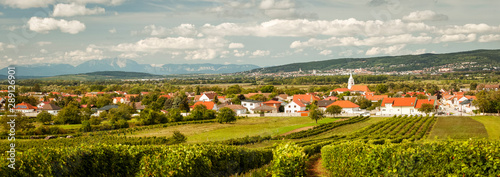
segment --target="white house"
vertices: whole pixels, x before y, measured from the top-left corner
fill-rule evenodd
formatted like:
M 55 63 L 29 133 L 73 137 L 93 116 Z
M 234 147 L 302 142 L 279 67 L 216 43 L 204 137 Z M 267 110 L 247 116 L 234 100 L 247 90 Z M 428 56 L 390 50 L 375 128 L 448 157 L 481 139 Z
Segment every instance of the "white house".
M 253 114 L 254 113 L 253 110 L 254 109 L 263 105 L 263 102 L 254 100 L 242 100 L 240 104 L 248 110 Z
M 293 100 L 292 102 L 288 104 L 284 107 L 285 109 L 285 113 L 295 113 L 299 111 L 305 111 L 306 109 L 306 105 L 303 103 L 297 100 Z
M 360 110 L 360 106 L 347 100 L 338 100 L 327 106 L 328 107 L 335 105 L 337 105 L 341 107 L 342 109 L 342 113 L 351 114 L 358 113 L 362 110 Z
M 237 115 L 244 114 L 246 114 L 247 110 L 247 108 L 246 108 L 241 105 L 227 105 L 223 107 L 227 107 L 234 111 Z
M 381 106 L 380 113 L 382 115 L 404 115 L 411 114 L 409 115 L 415 114 L 417 113 L 415 109 L 417 98 L 413 97 L 414 98 L 387 98 L 383 99 Z
M 53 115 L 57 115 L 58 113 L 61 109 L 59 106 L 49 103 L 45 104 L 38 110 L 44 111 L 48 111 L 47 112 Z
M 196 101 L 213 101 L 214 99 L 217 95 L 217 93 L 213 92 L 206 92 L 204 93 L 203 93 L 199 99 Z
M 38 108 L 42 108 L 44 105 L 49 104 L 51 103 L 49 102 L 42 102 L 38 104 L 37 107 Z
M 30 113 L 35 112 L 37 109 L 37 107 L 30 105 L 32 104 L 22 102 L 22 103 L 17 104 L 13 110 L 17 111 L 15 112 Z

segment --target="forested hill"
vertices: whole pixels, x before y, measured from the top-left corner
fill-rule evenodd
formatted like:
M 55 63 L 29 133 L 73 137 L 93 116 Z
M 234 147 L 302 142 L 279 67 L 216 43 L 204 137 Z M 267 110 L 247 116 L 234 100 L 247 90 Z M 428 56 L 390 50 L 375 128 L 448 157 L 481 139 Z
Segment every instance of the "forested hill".
M 414 55 L 394 56 L 390 56 L 367 58 L 354 58 L 334 59 L 322 61 L 296 63 L 278 66 L 256 69 L 249 71 L 254 72 L 272 73 L 298 71 L 299 69 L 306 70 L 321 70 L 338 69 L 342 68 L 346 69 L 363 68 L 367 68 L 378 67 L 372 69 L 379 71 L 399 71 L 420 70 L 424 68 L 435 67 L 451 64 L 469 62 L 478 62 L 473 65 L 500 66 L 500 50 L 477 50 L 473 51 L 470 51 L 454 53 L 440 54 L 428 54 Z

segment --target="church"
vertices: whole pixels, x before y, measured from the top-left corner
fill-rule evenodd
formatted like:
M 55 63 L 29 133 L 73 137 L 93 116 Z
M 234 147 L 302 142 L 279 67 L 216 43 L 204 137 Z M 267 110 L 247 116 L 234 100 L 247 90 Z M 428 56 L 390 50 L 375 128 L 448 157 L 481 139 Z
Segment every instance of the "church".
M 335 91 L 337 94 L 341 94 L 348 91 L 351 93 L 358 93 L 362 95 L 364 95 L 371 91 L 369 90 L 368 86 L 364 85 L 355 85 L 354 79 L 352 75 L 352 73 L 350 73 L 350 76 L 348 82 L 348 87 L 346 88 L 339 88 L 335 89 L 330 92 L 330 96 L 332 96 Z

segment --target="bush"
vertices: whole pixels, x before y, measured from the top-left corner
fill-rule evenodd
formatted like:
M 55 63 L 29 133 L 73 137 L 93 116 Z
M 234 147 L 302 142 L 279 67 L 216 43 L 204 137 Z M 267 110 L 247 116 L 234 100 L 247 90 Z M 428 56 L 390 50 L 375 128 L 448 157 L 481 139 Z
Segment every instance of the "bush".
M 306 168 L 307 157 L 300 147 L 294 144 L 283 144 L 278 146 L 274 151 L 273 149 L 272 173 L 272 177 L 285 176 L 306 176 Z

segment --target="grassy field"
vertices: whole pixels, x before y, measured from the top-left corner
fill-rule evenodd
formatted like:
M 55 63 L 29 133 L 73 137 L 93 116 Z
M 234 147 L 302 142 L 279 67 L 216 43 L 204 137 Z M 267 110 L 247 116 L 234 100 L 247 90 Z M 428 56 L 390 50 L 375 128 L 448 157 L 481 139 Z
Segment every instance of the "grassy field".
M 496 116 L 474 116 L 473 119 L 478 121 L 482 123 L 485 127 L 487 131 L 489 139 L 497 140 L 500 139 L 500 117 Z
M 192 143 L 208 141 L 217 141 L 248 136 L 254 136 L 259 135 L 263 136 L 272 135 L 279 135 L 295 129 L 309 126 L 318 125 L 308 117 L 251 117 L 249 118 L 241 119 L 234 123 L 226 124 L 213 123 L 184 125 L 140 131 L 128 136 L 138 137 L 159 136 L 171 136 L 176 129 L 188 137 L 188 142 Z M 326 118 L 319 121 L 318 124 L 332 122 L 339 119 L 337 118 Z
M 429 140 L 442 139 L 449 139 L 447 138 L 456 139 L 482 138 L 488 138 L 488 133 L 485 127 L 482 123 L 475 120 L 469 117 L 449 116 L 451 117 L 438 117 L 438 118 L 435 124 L 428 137 Z

